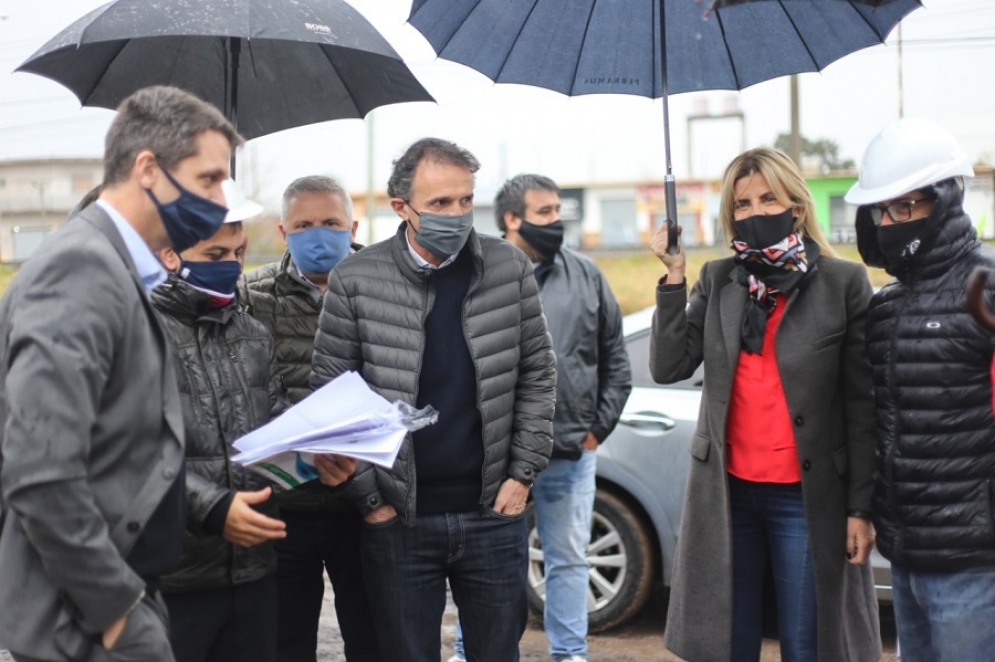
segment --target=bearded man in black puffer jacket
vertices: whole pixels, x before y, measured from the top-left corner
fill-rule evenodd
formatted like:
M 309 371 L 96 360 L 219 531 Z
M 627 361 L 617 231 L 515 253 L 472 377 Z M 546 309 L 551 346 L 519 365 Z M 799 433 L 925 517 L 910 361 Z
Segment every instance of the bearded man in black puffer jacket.
M 995 253 L 980 243 L 970 218 L 963 210 L 964 178 L 974 175 L 967 155 L 944 128 L 924 120 L 903 119 L 887 127 L 870 143 L 861 165 L 860 179 L 846 195 L 847 202 L 859 204 L 856 223 L 859 252 L 867 265 L 884 268 L 895 278 L 873 297 L 868 313 L 867 344 L 874 377 L 878 435 L 878 468 L 873 501 L 873 518 L 880 552 L 891 561 L 897 629 L 903 656 L 907 661 L 990 660 L 995 646 L 995 530 L 992 507 L 995 472 L 995 426 L 990 369 L 993 353 L 993 335 L 975 322 L 966 307 L 966 281 L 976 266 L 995 267 Z M 990 303 L 995 293 L 990 287 L 986 295 Z

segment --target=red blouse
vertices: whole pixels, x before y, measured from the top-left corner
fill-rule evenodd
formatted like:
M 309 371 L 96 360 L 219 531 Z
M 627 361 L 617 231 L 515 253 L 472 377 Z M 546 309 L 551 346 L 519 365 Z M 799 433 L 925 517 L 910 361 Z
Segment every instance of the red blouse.
M 767 320 L 762 354 L 751 354 L 741 349 L 734 378 L 731 399 L 728 413 L 726 435 L 728 449 L 727 464 L 728 472 L 741 479 L 754 482 L 783 483 L 800 482 L 801 477 L 793 428 L 775 356 L 775 337 L 786 303 L 784 295 L 777 294 L 777 305 Z

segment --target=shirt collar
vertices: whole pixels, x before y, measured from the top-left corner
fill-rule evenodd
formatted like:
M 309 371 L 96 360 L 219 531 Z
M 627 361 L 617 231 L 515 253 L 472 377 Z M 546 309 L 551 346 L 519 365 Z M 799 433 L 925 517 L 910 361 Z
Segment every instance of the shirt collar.
M 439 265 L 432 264 L 425 260 L 414 248 L 406 230 L 405 235 L 409 252 L 413 258 L 418 268 L 423 271 L 432 271 L 444 268 L 454 262 L 459 253 L 452 255 Z
M 151 294 L 152 289 L 163 283 L 166 279 L 166 271 L 149 247 L 130 223 L 106 200 L 99 199 L 95 202 L 106 212 L 113 222 L 122 238 L 145 288 L 147 294 Z

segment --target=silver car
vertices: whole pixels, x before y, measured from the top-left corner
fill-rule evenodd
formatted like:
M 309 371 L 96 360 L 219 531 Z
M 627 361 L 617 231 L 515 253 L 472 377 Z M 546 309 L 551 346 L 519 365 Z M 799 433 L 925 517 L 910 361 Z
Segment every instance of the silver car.
M 642 608 L 659 578 L 669 588 L 690 457 L 688 447 L 697 423 L 703 380 L 702 365 L 690 379 L 666 386 L 655 383 L 649 373 L 650 330 L 653 307 L 625 316 L 623 327 L 632 370 L 633 388 L 618 425 L 598 450 L 596 495 L 587 558 L 590 563 L 588 601 L 589 631 L 602 631 L 627 621 Z M 529 514 L 529 603 L 533 611 L 541 616 L 545 593 L 543 555 L 540 539 Z M 872 562 L 880 601 L 891 602 L 889 563 L 874 551 Z

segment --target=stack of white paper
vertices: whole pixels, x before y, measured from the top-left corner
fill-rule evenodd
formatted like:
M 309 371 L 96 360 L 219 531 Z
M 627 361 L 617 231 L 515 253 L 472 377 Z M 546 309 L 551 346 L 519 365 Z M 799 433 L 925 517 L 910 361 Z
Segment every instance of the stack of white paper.
M 392 466 L 407 431 L 395 407 L 381 396 L 373 392 L 356 372 L 347 372 L 333 380 L 268 424 L 238 439 L 233 445 L 240 453 L 231 459 L 258 472 L 282 486 L 292 488 L 319 477 L 312 461 L 315 453 L 344 455 L 388 467 Z

